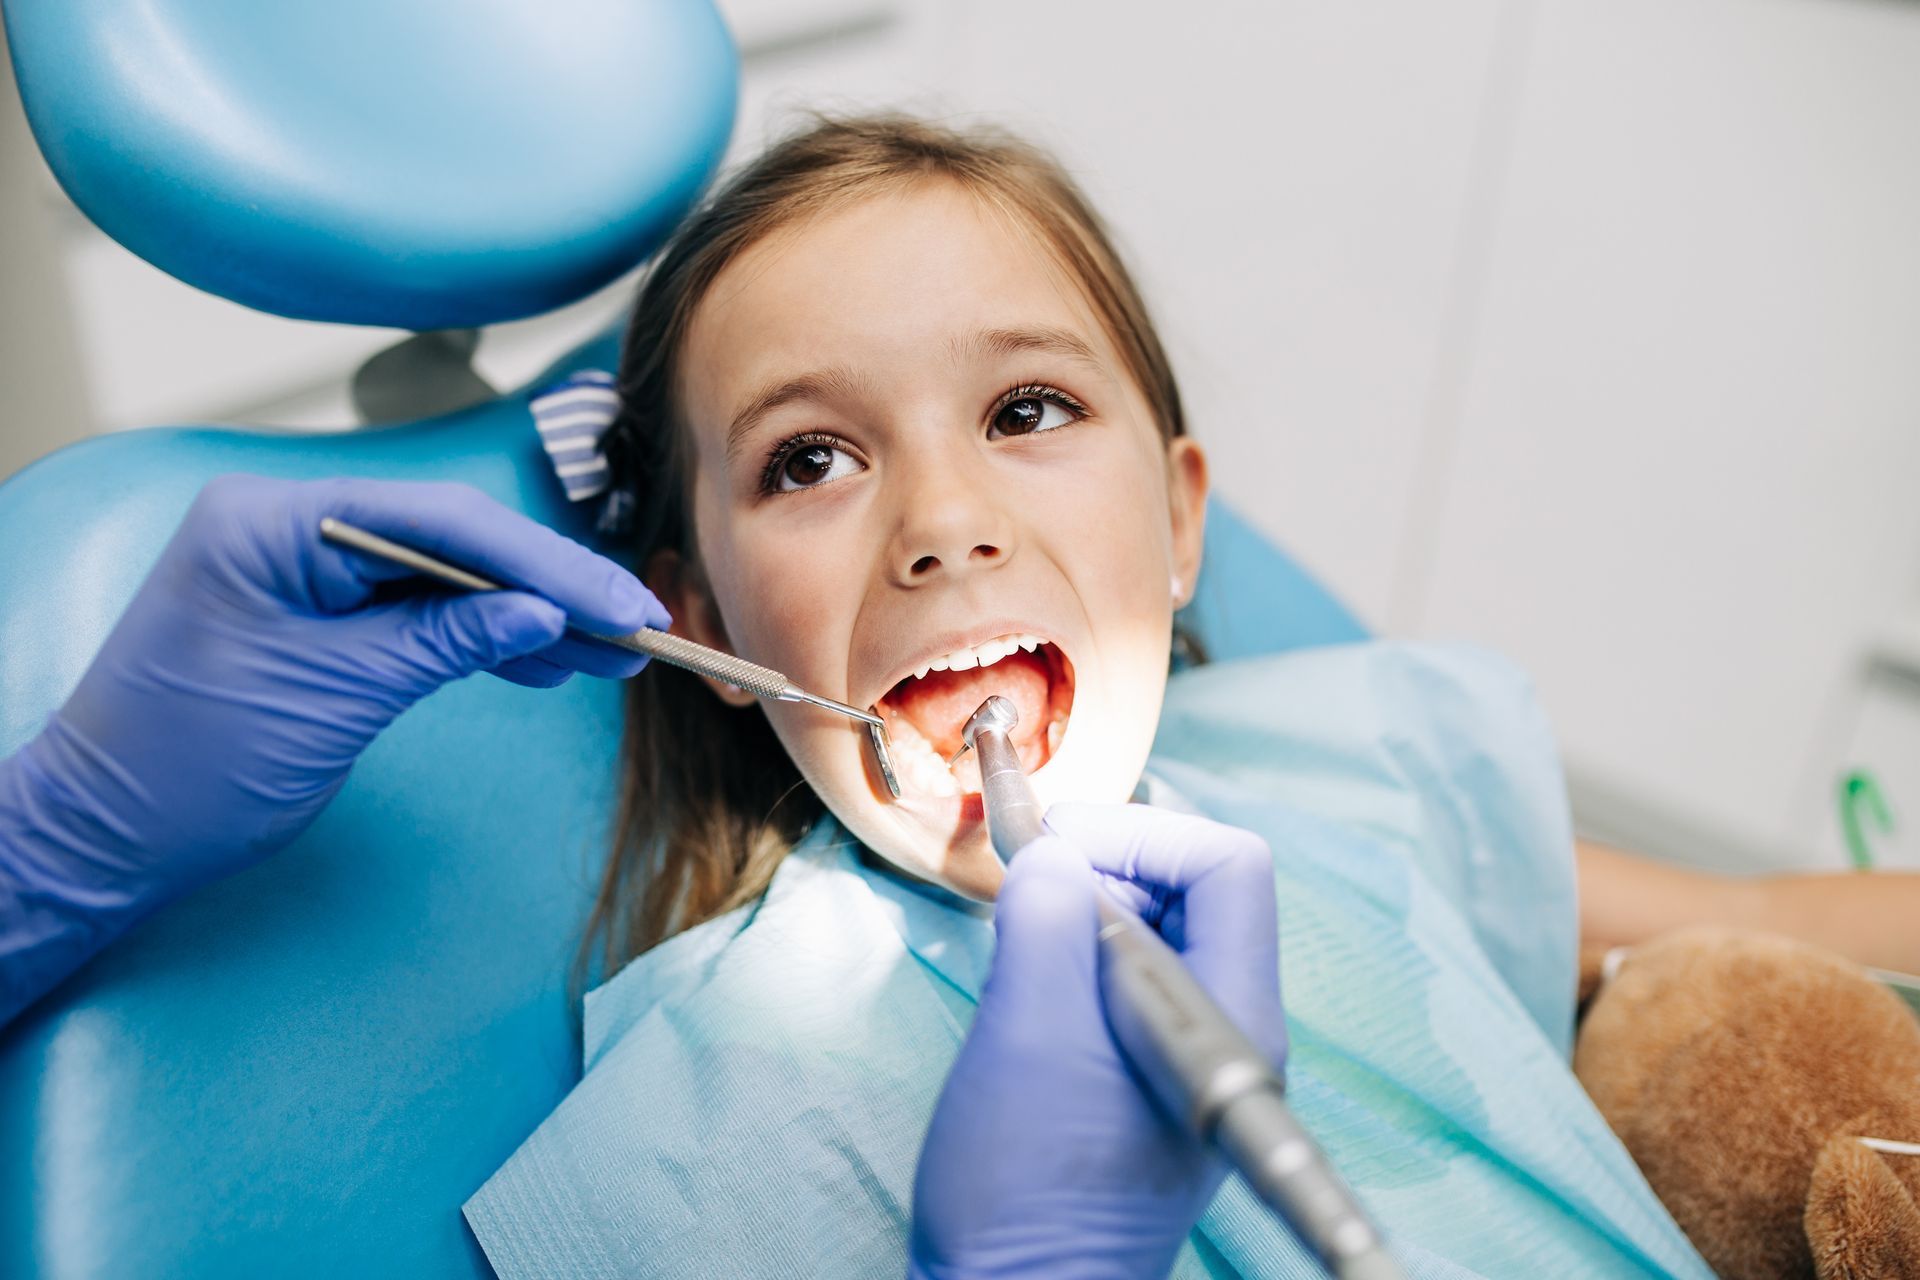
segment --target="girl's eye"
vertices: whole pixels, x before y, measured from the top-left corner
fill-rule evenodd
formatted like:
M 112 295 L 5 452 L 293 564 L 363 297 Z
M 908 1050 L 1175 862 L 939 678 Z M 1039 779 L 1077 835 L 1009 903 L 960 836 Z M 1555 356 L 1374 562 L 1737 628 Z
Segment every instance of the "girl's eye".
M 1000 438 L 1033 434 L 1065 426 L 1086 416 L 1086 410 L 1070 397 L 1056 389 L 1038 386 L 1018 387 L 1004 397 L 991 416 L 989 433 Z
M 788 492 L 815 487 L 862 469 L 862 465 L 847 452 L 840 442 L 829 437 L 806 436 L 789 442 L 776 452 L 767 469 L 764 487 L 771 491 Z

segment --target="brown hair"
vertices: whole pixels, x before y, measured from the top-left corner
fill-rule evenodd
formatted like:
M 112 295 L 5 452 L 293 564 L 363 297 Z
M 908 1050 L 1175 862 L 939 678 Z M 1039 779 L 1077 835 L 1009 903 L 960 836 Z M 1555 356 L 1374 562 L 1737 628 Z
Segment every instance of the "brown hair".
M 689 504 L 689 446 L 676 410 L 677 365 L 694 312 L 719 274 L 746 250 L 776 231 L 856 200 L 930 180 L 953 181 L 1041 241 L 1083 290 L 1168 439 L 1186 432 L 1177 385 L 1143 302 L 1097 215 L 1062 168 L 1041 150 L 998 131 L 959 132 L 913 118 L 889 116 L 821 120 L 772 146 L 723 184 L 676 233 L 644 278 L 626 335 L 619 378 L 621 412 L 608 443 L 617 482 L 642 497 L 633 561 L 644 568 L 658 551 L 675 551 L 698 572 Z M 763 892 L 780 860 L 823 811 L 758 708 L 726 706 L 693 675 L 658 665 L 629 684 L 623 778 L 613 845 L 587 931 L 604 973 L 677 932 L 751 901 Z

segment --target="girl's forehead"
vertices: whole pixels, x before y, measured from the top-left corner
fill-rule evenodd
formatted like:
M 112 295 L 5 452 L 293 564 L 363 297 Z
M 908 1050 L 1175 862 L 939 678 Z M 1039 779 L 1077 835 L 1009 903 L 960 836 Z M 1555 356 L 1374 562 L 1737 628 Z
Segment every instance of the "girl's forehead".
M 929 182 L 852 201 L 775 232 L 743 253 L 719 273 L 694 313 L 684 352 L 681 390 L 694 421 L 726 411 L 745 388 L 801 366 L 854 361 L 909 370 L 977 345 L 978 335 L 1001 331 L 1046 329 L 1075 337 L 1112 369 L 1116 355 L 1084 291 L 1037 229 L 950 182 Z

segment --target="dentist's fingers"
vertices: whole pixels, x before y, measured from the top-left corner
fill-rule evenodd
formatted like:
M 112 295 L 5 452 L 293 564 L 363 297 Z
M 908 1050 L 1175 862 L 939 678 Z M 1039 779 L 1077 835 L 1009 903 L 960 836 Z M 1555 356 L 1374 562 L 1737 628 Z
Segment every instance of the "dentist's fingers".
M 425 597 L 395 606 L 388 615 L 411 636 L 409 651 L 426 654 L 428 664 L 438 664 L 442 681 L 510 664 L 550 645 L 562 630 L 565 622 L 559 610 L 546 599 L 521 592 L 497 592 L 481 594 Z
M 573 669 L 549 662 L 537 653 L 508 661 L 492 668 L 490 674 L 528 688 L 553 688 L 565 683 L 576 673 Z
M 664 628 L 672 622 L 666 610 L 629 570 L 469 487 L 450 483 L 385 482 L 353 479 L 323 481 L 298 487 L 303 523 L 316 539 L 319 518 L 332 516 L 510 586 L 538 593 L 561 607 L 574 624 L 586 630 L 622 634 L 648 625 Z M 334 567 L 346 579 L 366 584 L 406 575 L 409 571 L 348 550 L 327 546 L 317 565 Z
M 557 687 L 577 672 L 605 679 L 626 679 L 638 674 L 649 662 L 647 655 L 611 646 L 583 636 L 566 634 L 539 651 L 492 669 L 492 674 L 529 687 Z
M 1048 808 L 1044 824 L 1054 832 L 1077 842 L 1096 870 L 1176 891 L 1187 891 L 1214 875 L 1247 876 L 1253 864 L 1252 852 L 1266 847 L 1254 834 L 1204 818 L 1139 804 L 1120 805 L 1061 802 Z M 1270 859 L 1261 859 L 1267 875 L 1270 880 Z
M 603 643 L 583 636 L 568 633 L 538 655 L 557 666 L 605 679 L 626 679 L 638 674 L 649 662 L 647 655 Z
M 1064 840 L 1043 838 L 1027 846 L 1009 866 L 995 903 L 996 951 L 980 1004 L 983 1011 L 993 1004 L 1004 1028 L 1017 1029 L 1020 1038 L 1035 1037 L 1031 1047 L 1045 1054 L 1058 1046 L 1057 1032 L 1086 1033 L 1066 1036 L 1067 1044 L 1105 1042 L 1096 988 L 1097 880 L 1084 854 Z
M 1263 840 L 1251 833 L 1205 819 L 1139 805 L 1061 804 L 1048 810 L 1046 826 L 1078 847 L 1097 870 L 1144 888 L 1167 906 L 1159 927 L 1201 983 L 1254 1039 L 1279 1057 L 1284 1053 L 1285 1035 L 1280 995 L 1278 922 L 1271 854 Z
M 1097 979 L 1097 877 L 1083 856 L 1064 841 L 1044 837 L 1023 850 L 1008 869 L 995 909 L 996 947 L 979 1003 L 928 1126 L 915 1178 L 909 1275 L 917 1280 L 994 1276 L 1165 1276 L 1177 1246 L 1206 1202 L 1211 1169 L 1164 1123 L 1130 1072 L 1109 1031 Z

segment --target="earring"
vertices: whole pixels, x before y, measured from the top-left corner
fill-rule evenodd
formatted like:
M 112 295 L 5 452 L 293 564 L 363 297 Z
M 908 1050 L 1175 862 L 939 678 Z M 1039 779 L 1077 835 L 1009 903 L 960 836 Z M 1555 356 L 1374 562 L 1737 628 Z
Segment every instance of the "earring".
M 1182 583 L 1177 575 L 1170 575 L 1170 586 L 1173 605 L 1177 609 L 1185 603 L 1183 597 L 1184 593 Z

